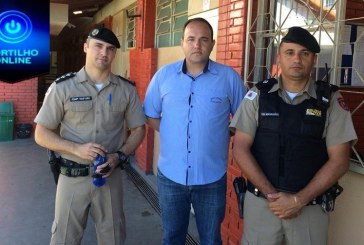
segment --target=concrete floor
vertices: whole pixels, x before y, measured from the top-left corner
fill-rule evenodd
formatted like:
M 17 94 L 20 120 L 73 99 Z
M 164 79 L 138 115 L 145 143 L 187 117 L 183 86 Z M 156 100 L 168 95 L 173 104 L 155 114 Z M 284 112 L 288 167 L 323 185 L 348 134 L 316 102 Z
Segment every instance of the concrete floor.
M 19 139 L 0 143 L 0 245 L 38 245 L 49 244 L 51 233 L 51 226 L 53 219 L 55 192 L 56 186 L 48 166 L 46 150 L 35 143 L 33 138 Z M 161 244 L 162 231 L 160 217 L 130 179 L 124 170 L 124 209 L 127 225 L 127 234 L 126 245 L 154 245 Z M 91 218 L 90 218 L 83 238 L 82 245 L 96 245 L 95 232 Z

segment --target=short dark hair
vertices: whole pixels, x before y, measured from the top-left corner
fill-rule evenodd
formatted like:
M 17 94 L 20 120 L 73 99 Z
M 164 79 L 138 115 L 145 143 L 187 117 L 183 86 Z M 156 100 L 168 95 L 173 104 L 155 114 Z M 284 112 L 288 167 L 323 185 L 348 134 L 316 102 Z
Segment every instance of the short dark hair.
M 188 25 L 189 24 L 193 22 L 201 22 L 206 24 L 210 30 L 211 34 L 211 39 L 213 39 L 213 29 L 209 22 L 206 19 L 199 17 L 190 19 L 184 24 L 183 29 L 182 38 L 184 38 L 184 34 L 185 30 Z

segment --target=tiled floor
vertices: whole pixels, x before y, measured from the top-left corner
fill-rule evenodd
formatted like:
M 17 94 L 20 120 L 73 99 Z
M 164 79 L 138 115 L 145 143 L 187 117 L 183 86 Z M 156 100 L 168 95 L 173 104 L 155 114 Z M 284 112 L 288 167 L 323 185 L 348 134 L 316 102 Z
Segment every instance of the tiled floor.
M 53 218 L 55 190 L 56 187 L 48 165 L 47 159 L 46 150 L 35 143 L 33 138 L 26 139 L 18 139 L 6 142 L 0 142 L 0 245 L 41 245 L 49 244 L 50 236 L 50 231 Z M 161 244 L 162 229 L 159 215 L 146 200 L 131 180 L 129 176 L 124 172 L 123 176 L 124 180 L 124 211 L 126 216 L 127 228 L 127 236 L 126 245 L 156 245 Z M 81 245 L 96 245 L 94 225 L 90 219 Z

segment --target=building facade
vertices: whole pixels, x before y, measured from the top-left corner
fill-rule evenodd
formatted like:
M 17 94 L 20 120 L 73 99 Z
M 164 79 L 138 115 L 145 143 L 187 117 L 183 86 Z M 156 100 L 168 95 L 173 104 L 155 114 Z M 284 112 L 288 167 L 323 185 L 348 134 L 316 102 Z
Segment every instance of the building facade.
M 364 244 L 364 238 L 360 230 L 364 225 L 364 212 L 360 210 L 364 204 L 364 167 L 363 163 L 364 149 L 364 105 L 364 68 L 361 62 L 364 51 L 364 1 L 357 0 L 220 0 L 114 0 L 95 15 L 92 23 L 77 32 L 67 39 L 60 41 L 56 37 L 52 37 L 52 51 L 57 52 L 57 75 L 72 71 L 77 71 L 83 64 L 82 44 L 90 28 L 95 25 L 102 25 L 111 29 L 116 33 L 122 46 L 113 65 L 113 72 L 129 78 L 135 82 L 141 100 L 143 100 L 146 89 L 154 73 L 163 65 L 182 58 L 183 54 L 179 46 L 183 24 L 187 19 L 199 16 L 206 18 L 213 27 L 216 44 L 210 58 L 233 67 L 241 76 L 247 87 L 258 81 L 277 74 L 275 63 L 277 44 L 290 26 L 299 25 L 311 31 L 320 42 L 322 50 L 313 74 L 314 79 L 326 79 L 325 63 L 330 69 L 330 82 L 339 86 L 353 114 L 354 124 L 358 134 L 359 140 L 353 151 L 351 169 L 340 182 L 344 189 L 343 194 L 338 198 L 335 211 L 332 213 L 329 234 L 329 244 L 335 245 L 344 244 Z M 41 102 L 45 87 L 50 84 L 42 78 L 36 78 L 14 84 L 0 83 L 0 101 L 13 101 L 15 106 L 16 123 L 28 123 L 33 121 Z M 228 182 L 226 214 L 221 230 L 224 244 L 239 244 L 244 228 L 244 222 L 239 216 L 236 196 L 232 184 L 235 177 L 243 175 L 233 161 L 231 151 L 233 142 L 231 142 L 228 164 Z M 139 168 L 146 174 L 155 174 L 159 148 L 159 140 L 158 133 L 148 127 L 146 137 L 136 153 L 136 161 Z

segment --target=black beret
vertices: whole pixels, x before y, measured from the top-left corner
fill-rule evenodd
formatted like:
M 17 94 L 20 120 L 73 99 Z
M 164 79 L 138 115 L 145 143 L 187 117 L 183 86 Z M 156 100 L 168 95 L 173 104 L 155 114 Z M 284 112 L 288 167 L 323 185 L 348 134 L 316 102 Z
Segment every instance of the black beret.
M 117 38 L 114 33 L 110 30 L 106 28 L 102 27 L 97 27 L 99 28 L 95 28 L 90 32 L 88 37 L 91 38 L 100 40 L 108 43 L 113 45 L 117 48 L 120 48 L 120 44 Z
M 291 43 L 295 43 L 303 46 L 309 50 L 314 53 L 319 53 L 320 51 L 320 47 L 317 41 L 314 36 L 310 34 L 307 30 L 300 27 L 293 27 L 289 28 L 288 33 L 282 38 L 282 42 Z

